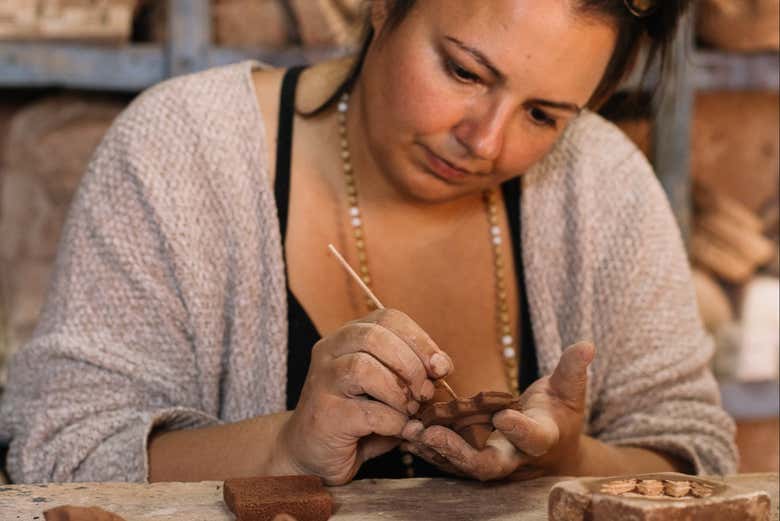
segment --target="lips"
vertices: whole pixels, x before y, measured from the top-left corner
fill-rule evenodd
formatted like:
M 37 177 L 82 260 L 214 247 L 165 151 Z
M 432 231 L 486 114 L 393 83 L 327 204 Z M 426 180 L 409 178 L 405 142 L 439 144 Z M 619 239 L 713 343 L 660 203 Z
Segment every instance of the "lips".
M 423 147 L 425 154 L 428 168 L 437 176 L 448 182 L 461 181 L 470 176 L 477 175 L 472 172 L 461 168 L 444 159 L 436 154 L 426 147 Z

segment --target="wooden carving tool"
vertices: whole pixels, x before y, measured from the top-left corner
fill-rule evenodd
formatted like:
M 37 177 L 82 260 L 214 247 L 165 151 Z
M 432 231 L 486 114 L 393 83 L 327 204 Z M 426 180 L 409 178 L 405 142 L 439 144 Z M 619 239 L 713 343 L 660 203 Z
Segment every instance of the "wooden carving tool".
M 329 244 L 328 247 L 330 251 L 353 278 L 364 292 L 372 301 L 378 309 L 386 309 L 379 300 L 349 264 L 332 244 Z M 443 378 L 436 381 L 439 384 L 451 395 L 453 399 L 458 399 L 457 395 L 448 383 Z

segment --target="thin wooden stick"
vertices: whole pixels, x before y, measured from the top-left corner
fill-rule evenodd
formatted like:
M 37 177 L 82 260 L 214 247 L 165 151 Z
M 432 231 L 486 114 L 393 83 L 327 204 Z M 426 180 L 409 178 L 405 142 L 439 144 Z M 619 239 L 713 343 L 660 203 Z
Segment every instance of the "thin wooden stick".
M 371 290 L 332 244 L 328 244 L 328 248 L 330 251 L 353 278 L 372 301 L 378 309 L 386 309 Z M 459 398 L 450 385 L 442 378 L 436 381 L 439 384 L 451 395 L 453 399 L 459 399 Z
M 373 302 L 378 309 L 385 309 L 383 305 L 361 278 L 353 269 L 333 245 L 329 243 L 328 247 L 331 252 L 359 285 L 367 295 Z
M 446 381 L 444 378 L 437 380 L 437 383 L 442 385 L 447 392 L 451 395 L 453 399 L 458 400 L 459 398 L 458 396 L 451 387 Z

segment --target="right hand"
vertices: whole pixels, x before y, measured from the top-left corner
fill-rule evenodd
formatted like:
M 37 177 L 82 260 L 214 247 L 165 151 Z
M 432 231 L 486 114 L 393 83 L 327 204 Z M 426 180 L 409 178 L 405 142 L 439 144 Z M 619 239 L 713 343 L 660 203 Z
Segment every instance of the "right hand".
M 317 343 L 312 350 L 311 363 L 297 407 L 281 429 L 278 441 L 278 453 L 296 473 L 318 475 L 329 485 L 345 484 L 352 479 L 363 462 L 388 451 L 400 443 L 402 432 L 410 417 L 419 409 L 420 403 L 431 399 L 434 393 L 433 380 L 447 376 L 453 369 L 452 361 L 414 321 L 400 311 L 386 309 L 373 312 L 363 318 L 349 323 Z

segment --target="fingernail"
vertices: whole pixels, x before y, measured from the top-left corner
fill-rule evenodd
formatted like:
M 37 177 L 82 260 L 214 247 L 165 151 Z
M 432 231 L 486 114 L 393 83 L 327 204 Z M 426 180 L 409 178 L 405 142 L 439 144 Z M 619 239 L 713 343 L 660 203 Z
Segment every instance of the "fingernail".
M 441 377 L 447 375 L 451 370 L 451 364 L 449 360 L 439 353 L 435 353 L 430 360 L 430 364 L 435 376 Z
M 425 380 L 421 387 L 420 396 L 422 401 L 428 401 L 434 396 L 435 390 L 434 384 L 429 380 Z
M 413 441 L 424 429 L 422 423 L 416 420 L 409 420 L 404 427 L 401 432 L 401 437 L 406 440 Z
M 412 415 L 416 414 L 420 407 L 419 403 L 415 401 L 409 401 L 407 405 L 407 409 L 410 415 Z

